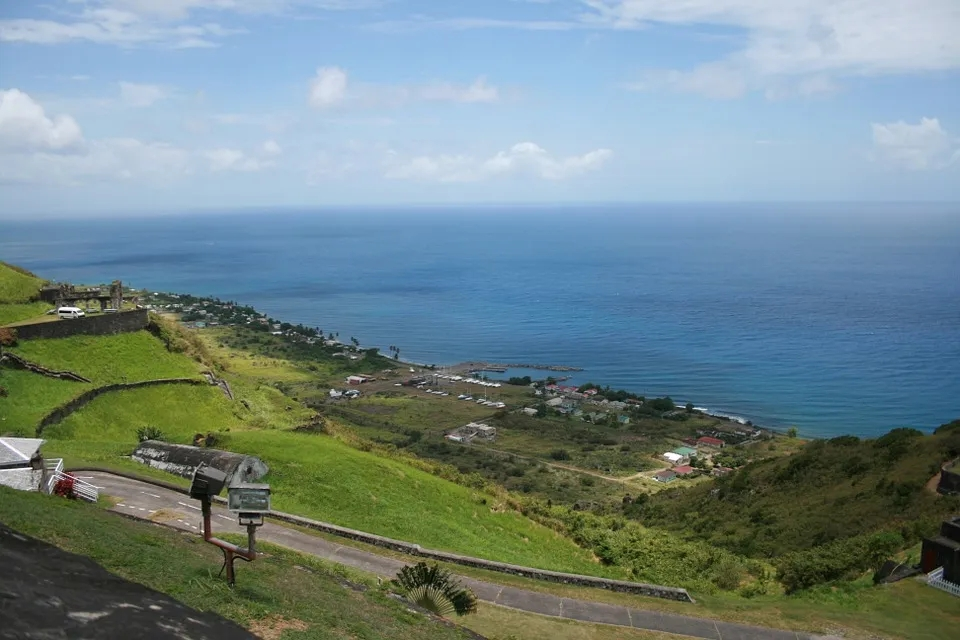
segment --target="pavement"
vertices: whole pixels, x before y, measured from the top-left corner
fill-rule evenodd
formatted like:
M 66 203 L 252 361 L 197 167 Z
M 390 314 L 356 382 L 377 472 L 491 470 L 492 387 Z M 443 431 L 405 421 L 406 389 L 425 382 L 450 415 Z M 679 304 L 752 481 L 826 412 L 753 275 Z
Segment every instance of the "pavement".
M 713 640 L 820 640 L 816 635 L 732 623 L 710 619 L 568 598 L 478 580 L 464 576 L 458 576 L 461 582 L 472 590 L 481 601 L 527 612 L 573 620 L 664 632 L 685 636 Z M 157 522 L 190 532 L 202 533 L 202 519 L 199 503 L 183 494 L 150 484 L 106 473 L 77 471 L 76 476 L 98 487 L 102 493 L 120 500 L 111 510 L 127 515 Z M 329 540 L 267 521 L 257 532 L 257 540 L 274 544 L 387 578 L 392 578 L 408 563 L 352 547 L 340 545 Z M 246 528 L 238 525 L 236 516 L 214 503 L 212 523 L 214 534 L 231 533 L 246 535 Z M 242 579 L 243 566 L 238 566 L 238 579 Z
M 19 533 L 0 524 L 0 564 L 3 576 L 0 585 L 0 640 L 114 640 L 118 638 L 133 638 L 148 640 L 171 640 L 187 638 L 194 640 L 256 640 L 255 636 L 235 623 L 212 613 L 197 611 L 164 594 L 112 574 L 89 558 L 67 552 L 49 544 Z

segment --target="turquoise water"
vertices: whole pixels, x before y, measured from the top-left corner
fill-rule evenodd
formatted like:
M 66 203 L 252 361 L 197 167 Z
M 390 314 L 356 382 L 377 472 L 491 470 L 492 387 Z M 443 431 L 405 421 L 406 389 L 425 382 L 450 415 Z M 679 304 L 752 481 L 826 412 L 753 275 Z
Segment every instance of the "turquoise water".
M 134 286 L 215 296 L 249 303 L 275 317 L 357 337 L 365 345 L 400 345 L 404 359 L 448 365 L 463 360 L 530 362 L 584 367 L 574 381 L 593 380 L 651 396 L 664 395 L 775 427 L 795 425 L 806 435 L 875 434 L 904 425 L 929 430 L 960 415 L 960 207 L 953 205 L 722 205 L 652 206 L 633 207 L 362 209 L 320 212 L 265 211 L 86 221 L 0 222 L 0 257 L 55 279 L 96 283 L 119 278 Z

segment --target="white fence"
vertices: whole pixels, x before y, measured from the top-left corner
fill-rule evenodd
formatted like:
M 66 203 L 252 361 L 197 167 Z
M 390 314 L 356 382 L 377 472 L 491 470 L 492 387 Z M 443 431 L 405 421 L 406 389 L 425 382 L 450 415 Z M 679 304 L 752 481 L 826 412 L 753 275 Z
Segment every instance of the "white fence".
M 44 461 L 45 469 L 47 476 L 46 486 L 44 488 L 46 493 L 52 494 L 58 480 L 71 479 L 73 483 L 73 492 L 76 497 L 92 502 L 97 502 L 99 497 L 99 491 L 97 487 L 73 476 L 63 472 L 63 459 L 49 459 Z
M 951 594 L 960 598 L 960 585 L 954 583 L 943 579 L 943 568 L 941 567 L 927 574 L 927 584 L 933 587 Z

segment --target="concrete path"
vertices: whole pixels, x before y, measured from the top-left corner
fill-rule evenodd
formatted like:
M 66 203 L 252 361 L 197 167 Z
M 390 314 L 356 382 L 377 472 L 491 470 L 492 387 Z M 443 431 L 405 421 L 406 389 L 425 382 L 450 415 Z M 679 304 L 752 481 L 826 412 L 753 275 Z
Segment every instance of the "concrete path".
M 527 612 L 587 622 L 600 623 L 657 631 L 710 640 L 817 640 L 817 636 L 700 618 L 567 598 L 458 576 L 482 601 Z M 185 495 L 149 484 L 105 473 L 77 471 L 76 476 L 96 486 L 104 493 L 121 501 L 111 510 L 131 516 L 157 521 L 183 530 L 200 533 L 203 528 L 199 504 Z M 406 562 L 350 547 L 339 545 L 323 538 L 268 522 L 259 529 L 257 539 L 392 579 Z M 237 525 L 237 517 L 215 503 L 212 522 L 214 533 L 235 533 L 245 535 L 246 530 Z M 241 564 L 239 573 L 248 570 Z

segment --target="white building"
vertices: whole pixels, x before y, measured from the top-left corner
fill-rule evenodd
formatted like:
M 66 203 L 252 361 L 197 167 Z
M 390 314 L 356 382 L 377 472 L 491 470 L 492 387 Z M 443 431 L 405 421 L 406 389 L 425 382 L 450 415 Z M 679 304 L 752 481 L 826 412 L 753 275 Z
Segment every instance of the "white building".
M 39 491 L 44 477 L 44 466 L 40 448 L 45 441 L 40 439 L 26 438 L 0 438 L 0 485 L 11 487 L 15 489 L 31 491 Z
M 684 456 L 673 452 L 668 452 L 662 455 L 663 458 L 674 464 L 681 464 L 685 461 Z

